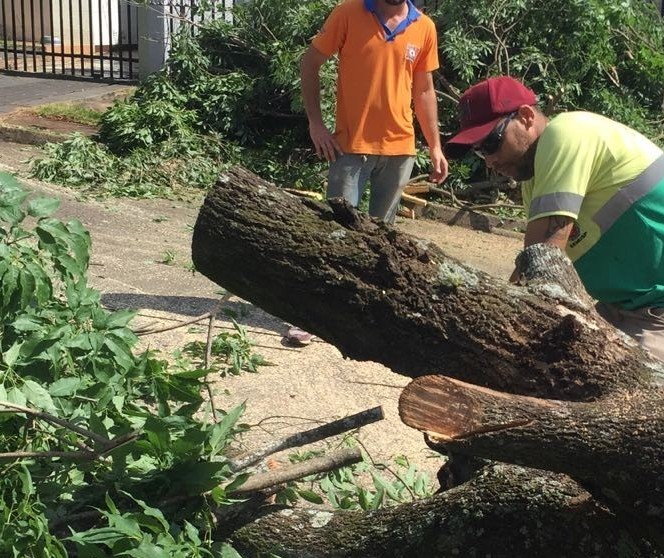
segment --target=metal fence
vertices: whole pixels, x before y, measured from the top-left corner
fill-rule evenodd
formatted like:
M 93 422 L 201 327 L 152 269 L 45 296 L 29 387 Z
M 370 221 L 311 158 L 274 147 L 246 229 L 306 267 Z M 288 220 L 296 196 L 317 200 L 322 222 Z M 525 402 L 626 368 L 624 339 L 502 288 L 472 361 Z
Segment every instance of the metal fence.
M 0 0 L 2 4 L 0 15 L 2 49 L 0 70 L 39 74 L 59 74 L 71 77 L 83 77 L 116 81 L 135 79 L 136 75 L 138 29 L 137 24 L 137 7 L 126 0 Z
M 0 0 L 0 39 L 2 47 L 0 54 L 0 71 L 72 78 L 81 78 L 112 82 L 135 81 L 139 76 L 139 41 L 168 41 L 168 36 L 184 21 L 200 21 L 225 15 L 234 2 L 230 0 L 217 0 L 209 10 L 203 11 L 197 8 L 199 0 L 153 0 L 138 5 L 134 0 Z

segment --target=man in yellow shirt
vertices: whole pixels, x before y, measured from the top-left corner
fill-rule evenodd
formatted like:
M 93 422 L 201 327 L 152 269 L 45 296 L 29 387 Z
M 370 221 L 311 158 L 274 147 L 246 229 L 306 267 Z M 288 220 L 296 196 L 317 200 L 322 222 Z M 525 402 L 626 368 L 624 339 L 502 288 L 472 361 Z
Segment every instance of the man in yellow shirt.
M 550 120 L 537 108 L 536 94 L 512 77 L 502 76 L 483 81 L 468 89 L 458 102 L 462 129 L 445 146 L 452 157 L 472 148 L 484 158 L 488 167 L 522 182 L 523 197 L 528 217 L 524 246 L 540 243 L 552 244 L 566 251 L 588 292 L 599 302 L 597 309 L 612 324 L 637 340 L 659 358 L 664 360 L 664 154 L 658 146 L 631 128 L 597 114 L 579 111 L 563 113 Z
M 310 134 L 318 155 L 325 158 L 331 163 L 326 197 L 343 197 L 354 205 L 358 205 L 367 183 L 371 184 L 369 214 L 390 223 L 394 221 L 402 191 L 409 179 L 414 164 L 415 144 L 412 103 L 420 126 L 428 144 L 433 170 L 430 179 L 439 183 L 447 177 L 447 162 L 442 152 L 438 129 L 437 101 L 431 73 L 438 68 L 437 37 L 434 22 L 416 9 L 410 0 L 345 0 L 333 10 L 302 59 L 301 70 L 303 100 L 309 121 Z M 339 58 L 335 133 L 331 133 L 325 125 L 321 114 L 319 69 L 324 62 L 335 53 Z

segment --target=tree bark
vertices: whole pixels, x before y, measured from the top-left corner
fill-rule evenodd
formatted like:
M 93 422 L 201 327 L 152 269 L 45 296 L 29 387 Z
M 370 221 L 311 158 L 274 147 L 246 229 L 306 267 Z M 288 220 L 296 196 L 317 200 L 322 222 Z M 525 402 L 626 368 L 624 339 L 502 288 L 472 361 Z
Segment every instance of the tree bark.
M 405 388 L 399 401 L 400 415 L 405 423 L 426 432 L 443 443 L 449 451 L 568 474 L 579 482 L 594 496 L 615 508 L 631 515 L 652 533 L 664 533 L 664 409 L 661 403 L 664 392 L 659 389 L 620 394 L 591 403 L 573 403 L 509 395 L 438 376 L 420 377 Z
M 410 377 L 439 374 L 502 392 L 567 401 L 605 401 L 621 390 L 636 394 L 659 388 L 664 382 L 664 367 L 598 316 L 562 251 L 545 246 L 529 247 L 516 264 L 527 285 L 513 286 L 455 261 L 434 246 L 358 213 L 341 199 L 325 204 L 289 195 L 241 168 L 226 172 L 209 193 L 199 213 L 192 240 L 192 258 L 198 270 L 213 281 L 276 316 L 311 331 L 356 360 L 374 360 Z M 596 555 L 657 556 L 664 546 L 649 529 L 653 521 L 635 522 L 619 505 L 608 511 L 592 500 L 585 502 L 582 489 L 570 479 L 512 466 L 493 466 L 473 480 L 428 501 L 366 514 L 335 513 L 322 519 L 316 512 L 290 510 L 270 514 L 236 532 L 235 539 L 246 551 L 272 551 L 281 556 L 442 556 L 592 556 Z M 569 411 L 565 427 L 573 431 L 574 453 L 599 451 L 609 465 L 618 448 L 603 449 L 599 439 L 594 449 L 582 418 Z M 455 451 L 509 460 L 510 448 L 481 445 L 492 437 L 488 432 L 469 441 L 449 440 Z M 621 498 L 640 480 L 611 479 L 611 472 L 620 477 L 620 462 L 602 473 L 601 490 L 622 487 Z M 523 462 L 565 471 L 563 451 L 550 451 L 548 459 L 523 458 Z M 579 469 L 579 480 L 594 480 L 589 456 Z M 658 505 L 660 488 L 655 474 L 648 482 L 657 489 L 648 503 Z M 605 420 L 618 423 L 624 416 L 618 404 Z M 627 509 L 641 513 L 636 497 L 623 501 Z M 640 476 L 644 464 L 632 459 L 630 471 Z M 660 445 L 643 457 L 657 463 Z M 634 406 L 632 428 L 644 428 Z M 514 428 L 499 431 L 517 445 Z M 523 421 L 517 410 L 503 419 Z M 624 447 L 637 452 L 637 436 Z M 539 451 L 534 434 L 524 438 Z M 570 540 L 560 536 L 569 529 Z
M 277 555 L 283 558 L 416 558 L 483 557 L 501 558 L 530 557 L 546 558 L 593 557 L 654 558 L 663 556 L 637 529 L 627 530 L 622 520 L 596 503 L 569 478 L 541 471 L 534 475 L 532 470 L 506 465 L 490 465 L 470 482 L 425 500 L 370 512 L 336 512 L 290 509 L 278 511 L 272 508 L 264 510 L 265 515 L 234 533 L 231 539 L 234 546 L 246 557 Z
M 398 232 L 394 228 L 360 214 L 341 201 L 331 206 L 292 196 L 241 168 L 229 170 L 209 193 L 199 213 L 192 240 L 192 256 L 196 269 L 213 281 L 280 318 L 304 328 L 338 347 L 345 355 L 356 360 L 370 360 L 383 363 L 396 372 L 413 377 L 429 374 L 442 374 L 502 391 L 559 399 L 590 400 L 621 386 L 645 386 L 652 379 L 641 363 L 648 357 L 616 332 L 590 308 L 584 309 L 573 301 L 568 308 L 562 288 L 549 295 L 539 286 L 535 292 L 510 285 L 452 259 L 433 245 Z

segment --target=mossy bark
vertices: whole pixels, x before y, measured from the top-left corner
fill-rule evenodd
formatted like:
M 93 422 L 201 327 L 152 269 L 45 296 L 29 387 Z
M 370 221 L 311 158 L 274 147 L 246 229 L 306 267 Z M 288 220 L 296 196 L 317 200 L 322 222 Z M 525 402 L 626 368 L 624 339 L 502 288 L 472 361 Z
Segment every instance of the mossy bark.
M 232 538 L 233 545 L 246 557 L 277 555 L 283 558 L 414 558 L 487 557 L 498 558 L 539 557 L 543 558 L 590 557 L 656 558 L 663 555 L 635 530 L 627 530 L 622 521 L 605 508 L 599 506 L 571 480 L 565 476 L 508 465 L 492 465 L 485 468 L 470 482 L 425 500 L 370 512 L 326 512 L 306 510 L 265 510 L 266 515 L 235 532 Z
M 561 399 L 592 399 L 620 386 L 640 387 L 650 383 L 650 372 L 641 366 L 646 357 L 621 337 L 590 308 L 571 302 L 561 288 L 526 288 L 510 285 L 447 257 L 440 249 L 360 214 L 342 202 L 331 206 L 289 195 L 245 170 L 236 168 L 226 173 L 209 193 L 199 213 L 192 241 L 192 256 L 196 269 L 218 284 L 284 320 L 304 328 L 336 346 L 344 354 L 356 360 L 370 360 L 383 363 L 397 373 L 412 376 L 442 374 L 502 391 Z

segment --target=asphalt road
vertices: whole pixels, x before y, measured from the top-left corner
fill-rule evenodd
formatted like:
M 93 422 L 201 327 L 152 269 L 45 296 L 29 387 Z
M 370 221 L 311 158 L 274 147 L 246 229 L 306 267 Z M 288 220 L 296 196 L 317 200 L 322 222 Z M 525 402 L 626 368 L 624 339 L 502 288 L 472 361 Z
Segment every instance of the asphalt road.
M 7 113 L 21 107 L 37 105 L 46 103 L 63 102 L 99 97 L 126 89 L 127 85 L 109 84 L 90 81 L 71 80 L 0 74 L 0 113 Z

